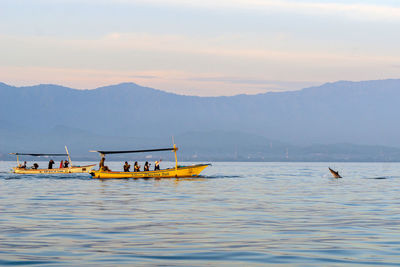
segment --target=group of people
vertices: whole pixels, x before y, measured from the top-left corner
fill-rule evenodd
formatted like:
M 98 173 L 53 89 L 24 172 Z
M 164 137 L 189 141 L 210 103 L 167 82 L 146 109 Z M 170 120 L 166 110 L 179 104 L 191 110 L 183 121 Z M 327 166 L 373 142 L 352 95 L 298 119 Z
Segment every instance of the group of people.
M 26 169 L 27 167 L 27 163 L 25 160 L 24 163 L 21 165 L 19 165 L 19 168 L 23 168 Z M 31 168 L 34 169 L 38 169 L 39 167 L 40 166 L 36 163 L 34 163 Z
M 139 165 L 137 161 L 136 160 L 133 167 L 133 171 L 136 172 L 140 172 L 140 170 L 141 166 Z M 125 163 L 123 167 L 125 173 L 126 172 L 130 172 L 130 168 L 131 166 L 126 160 Z M 151 164 L 146 161 L 143 168 L 143 171 L 148 171 L 150 170 L 150 166 Z M 161 161 L 161 160 L 159 161 L 155 161 L 154 168 L 154 170 L 160 170 L 160 166 L 159 165 Z
M 69 166 L 69 161 L 67 160 L 64 161 L 62 160 L 61 160 L 59 169 L 60 168 L 68 168 Z
M 28 162 L 24 161 L 24 164 L 20 165 L 19 168 L 23 168 L 26 169 L 27 167 L 27 163 Z M 34 163 L 31 168 L 34 169 L 38 169 L 39 165 L 36 163 Z
M 104 164 L 105 162 L 105 157 L 103 156 L 100 161 L 99 166 L 99 170 L 102 171 L 111 171 L 109 167 Z M 125 165 L 124 163 L 123 168 L 124 172 L 130 172 L 131 165 L 126 161 L 125 160 Z M 141 166 L 139 165 L 137 161 L 136 160 L 133 167 L 133 171 L 136 172 L 140 172 L 141 170 L 140 171 Z M 161 158 L 159 161 L 155 161 L 154 167 L 154 171 L 159 170 L 160 170 L 160 166 Z M 151 164 L 146 161 L 143 168 L 143 171 L 150 171 L 150 166 Z
M 69 166 L 69 161 L 67 160 L 63 161 L 62 159 L 59 166 L 59 168 L 68 168 Z M 56 163 L 51 159 L 50 158 L 48 165 L 48 169 L 53 169 L 53 165 Z M 26 169 L 27 167 L 27 163 L 25 160 L 23 164 L 18 167 Z M 34 169 L 38 169 L 39 167 L 40 166 L 36 163 L 34 163 L 31 168 Z
M 69 161 L 67 160 L 63 161 L 62 159 L 59 166 L 59 168 L 68 168 L 69 166 Z M 48 169 L 53 169 L 53 166 L 55 163 L 51 158 L 48 165 Z

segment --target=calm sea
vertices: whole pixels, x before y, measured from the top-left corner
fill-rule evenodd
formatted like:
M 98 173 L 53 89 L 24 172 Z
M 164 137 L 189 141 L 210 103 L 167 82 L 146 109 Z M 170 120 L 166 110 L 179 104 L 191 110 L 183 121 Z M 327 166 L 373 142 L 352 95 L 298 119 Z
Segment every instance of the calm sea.
M 14 162 L 0 162 L 0 265 L 91 266 L 95 265 L 118 266 L 128 265 L 199 266 L 248 266 L 260 265 L 305 266 L 400 266 L 400 163 L 215 163 L 203 172 L 204 177 L 193 179 L 145 179 L 99 180 L 92 179 L 86 174 L 49 176 L 17 175 L 8 173 Z M 339 170 L 345 178 L 341 179 L 331 178 L 328 166 Z M 109 166 L 113 169 L 121 169 L 123 164 L 111 162 Z M 172 165 L 163 161 L 163 167 Z

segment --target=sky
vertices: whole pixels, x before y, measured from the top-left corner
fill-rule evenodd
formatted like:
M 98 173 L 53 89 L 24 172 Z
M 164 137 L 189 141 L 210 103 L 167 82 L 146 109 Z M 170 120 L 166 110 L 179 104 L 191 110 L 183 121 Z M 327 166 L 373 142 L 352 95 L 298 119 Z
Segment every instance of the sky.
M 342 80 L 356 81 L 395 78 L 400 78 L 400 1 L 395 0 L 212 0 L 0 0 L 0 82 L 18 86 L 41 84 L 57 84 L 79 89 L 88 89 L 125 82 L 132 82 L 170 92 L 188 95 L 212 96 L 262 93 L 272 91 L 296 90 L 315 85 Z

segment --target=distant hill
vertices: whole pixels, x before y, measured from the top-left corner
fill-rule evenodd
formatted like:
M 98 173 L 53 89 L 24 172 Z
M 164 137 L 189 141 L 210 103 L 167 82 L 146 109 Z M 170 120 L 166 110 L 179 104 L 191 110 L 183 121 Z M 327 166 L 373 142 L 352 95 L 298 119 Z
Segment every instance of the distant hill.
M 89 90 L 77 90 L 55 85 L 41 85 L 26 87 L 15 87 L 0 83 L 0 153 L 4 154 L 11 151 L 32 150 L 61 151 L 64 144 L 68 144 L 75 152 L 83 157 L 92 157 L 85 151 L 98 148 L 115 149 L 163 146 L 171 143 L 171 136 L 175 136 L 176 141 L 182 148 L 182 156 L 193 159 L 210 156 L 218 160 L 328 160 L 332 158 L 354 160 L 400 160 L 396 147 L 400 147 L 400 126 L 397 122 L 400 106 L 396 103 L 400 97 L 400 80 L 381 80 L 360 82 L 336 82 L 292 92 L 269 93 L 254 95 L 240 95 L 229 97 L 201 97 L 177 95 L 131 83 L 126 83 Z

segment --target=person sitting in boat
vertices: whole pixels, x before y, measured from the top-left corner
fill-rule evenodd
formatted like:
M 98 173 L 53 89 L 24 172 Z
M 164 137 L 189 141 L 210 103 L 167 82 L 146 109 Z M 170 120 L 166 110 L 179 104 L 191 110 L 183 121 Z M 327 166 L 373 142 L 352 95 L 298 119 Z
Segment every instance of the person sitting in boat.
M 53 167 L 54 161 L 51 159 L 48 164 L 48 169 L 52 169 Z
M 63 168 L 63 160 L 61 160 L 59 167 L 59 168 Z
M 25 161 L 24 160 L 24 164 L 20 166 L 20 168 L 24 168 L 25 170 L 27 162 Z
M 144 171 L 149 171 L 149 165 L 148 161 L 146 161 L 144 167 Z
M 134 172 L 140 172 L 140 164 L 139 166 L 137 161 L 135 161 L 134 166 Z
M 160 166 L 159 165 L 161 161 L 161 158 L 160 161 L 155 161 L 154 171 L 155 170 L 160 170 Z
M 124 172 L 129 172 L 130 170 L 131 164 L 130 166 L 126 160 L 125 163 L 123 167 L 124 168 Z
M 66 160 L 64 162 L 64 168 L 68 168 L 69 164 L 69 162 L 70 161 Z
M 38 169 L 39 167 L 40 166 L 36 163 L 34 163 L 32 167 L 32 169 Z
M 103 156 L 100 161 L 99 166 L 99 170 L 102 171 L 112 171 L 108 168 L 109 167 L 104 165 L 105 159 L 105 157 Z

